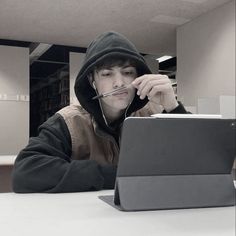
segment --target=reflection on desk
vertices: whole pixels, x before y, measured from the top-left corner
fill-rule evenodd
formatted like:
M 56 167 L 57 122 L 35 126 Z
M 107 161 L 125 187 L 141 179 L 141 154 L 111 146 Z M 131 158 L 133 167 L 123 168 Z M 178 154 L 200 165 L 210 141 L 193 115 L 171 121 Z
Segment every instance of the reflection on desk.
M 114 194 L 112 190 L 106 191 L 79 193 L 53 194 L 26 194 L 4 193 L 0 194 L 0 229 L 1 235 L 8 236 L 16 235 L 19 236 L 30 236 L 55 235 L 59 236 L 72 235 L 80 235 L 85 236 L 90 235 L 101 235 L 124 236 L 128 235 L 143 236 L 158 236 L 203 236 L 207 235 L 222 236 L 235 236 L 235 207 L 229 207 L 193 209 L 175 210 L 145 211 L 141 212 L 122 212 L 117 210 L 97 198 L 101 195 L 109 195 Z

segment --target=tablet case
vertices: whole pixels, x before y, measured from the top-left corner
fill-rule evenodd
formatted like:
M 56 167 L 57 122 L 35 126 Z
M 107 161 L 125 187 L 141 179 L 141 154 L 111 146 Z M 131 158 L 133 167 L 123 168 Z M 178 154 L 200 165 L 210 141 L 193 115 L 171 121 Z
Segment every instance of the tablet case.
M 100 198 L 118 209 L 127 211 L 169 209 L 186 208 L 207 207 L 230 206 L 235 205 L 235 190 L 231 173 L 234 159 L 236 154 L 235 147 L 235 138 L 236 124 L 235 120 L 215 119 L 179 119 L 145 118 L 136 118 L 132 117 L 125 120 L 122 134 L 120 156 L 116 180 L 115 193 L 114 197 L 108 196 L 101 196 Z

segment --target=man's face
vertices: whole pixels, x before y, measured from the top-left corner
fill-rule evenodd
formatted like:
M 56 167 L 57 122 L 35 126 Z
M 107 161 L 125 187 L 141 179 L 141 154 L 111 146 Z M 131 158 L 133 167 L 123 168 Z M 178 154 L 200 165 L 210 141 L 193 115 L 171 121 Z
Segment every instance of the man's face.
M 113 90 L 130 84 L 137 76 L 137 72 L 136 68 L 127 63 L 122 66 L 118 66 L 106 67 L 94 72 L 94 81 L 98 94 L 109 92 Z M 110 96 L 105 97 L 101 99 L 101 103 L 103 108 L 106 112 L 120 112 L 124 110 L 132 101 L 134 97 L 135 93 L 135 87 L 130 86 L 121 92 L 116 93 Z

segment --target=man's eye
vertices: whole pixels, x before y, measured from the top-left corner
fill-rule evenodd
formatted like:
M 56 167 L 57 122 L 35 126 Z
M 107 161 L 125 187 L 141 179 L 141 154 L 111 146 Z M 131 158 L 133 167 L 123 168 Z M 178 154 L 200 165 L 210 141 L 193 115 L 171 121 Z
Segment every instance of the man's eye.
M 100 74 L 102 77 L 106 77 L 111 76 L 112 72 L 113 71 L 107 70 L 102 70 L 100 73 Z
M 102 73 L 101 75 L 104 77 L 110 76 L 112 74 L 110 73 Z
M 134 71 L 125 71 L 124 73 L 127 75 L 134 75 Z

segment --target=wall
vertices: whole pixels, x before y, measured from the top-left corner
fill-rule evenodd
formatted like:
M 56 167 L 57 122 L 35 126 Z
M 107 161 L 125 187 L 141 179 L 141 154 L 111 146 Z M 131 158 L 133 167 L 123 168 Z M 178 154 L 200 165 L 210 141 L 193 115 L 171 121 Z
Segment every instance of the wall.
M 69 66 L 70 76 L 70 103 L 77 102 L 77 99 L 74 92 L 74 86 L 75 80 L 81 68 L 83 60 L 84 60 L 85 54 L 83 53 L 76 53 L 70 52 L 69 62 L 70 62 Z
M 27 144 L 29 136 L 29 101 L 24 100 L 28 100 L 29 92 L 29 52 L 28 48 L 24 48 L 4 46 L 0 46 L 0 115 L 0 155 L 15 155 Z M 18 95 L 24 95 L 22 96 L 17 96 Z
M 178 98 L 187 106 L 198 106 L 198 98 L 206 100 L 205 104 L 210 103 L 215 100 L 219 104 L 221 94 L 222 95 L 231 96 L 235 96 L 235 0 L 228 3 L 203 15 L 192 21 L 182 26 L 177 29 L 177 71 L 178 93 Z M 219 113 L 220 107 L 216 105 L 215 112 Z M 209 110 L 211 109 L 209 105 Z
M 157 60 L 156 61 L 156 56 L 152 55 L 145 55 L 144 58 L 148 66 L 152 73 L 156 74 L 160 72 L 158 72 L 159 68 L 159 64 Z

